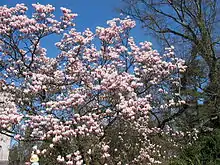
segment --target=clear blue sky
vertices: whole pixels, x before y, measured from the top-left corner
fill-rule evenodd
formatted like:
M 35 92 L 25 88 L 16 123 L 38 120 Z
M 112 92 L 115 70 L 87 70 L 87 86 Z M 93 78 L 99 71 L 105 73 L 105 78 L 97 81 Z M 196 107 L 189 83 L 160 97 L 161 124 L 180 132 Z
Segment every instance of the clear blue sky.
M 76 19 L 77 29 L 78 31 L 82 31 L 87 28 L 94 30 L 96 26 L 104 26 L 106 25 L 106 21 L 111 19 L 115 17 L 119 17 L 119 13 L 116 12 L 115 9 L 121 6 L 121 0 L 0 0 L 0 5 L 6 5 L 9 7 L 14 6 L 18 3 L 25 3 L 31 12 L 32 8 L 31 4 L 39 2 L 41 4 L 50 4 L 56 7 L 56 15 L 59 15 L 60 7 L 65 7 L 71 9 L 73 12 L 78 14 L 78 17 Z M 155 41 L 153 39 L 148 36 L 144 35 L 143 29 L 142 31 L 139 25 L 132 32 L 132 36 L 134 36 L 135 37 L 137 41 L 142 41 L 146 40 L 151 42 Z M 54 46 L 53 45 L 56 39 L 52 38 L 53 42 L 44 42 L 47 44 L 45 48 L 48 48 L 48 54 L 50 57 L 50 54 L 55 53 L 51 50 Z M 155 45 L 154 48 L 156 48 Z

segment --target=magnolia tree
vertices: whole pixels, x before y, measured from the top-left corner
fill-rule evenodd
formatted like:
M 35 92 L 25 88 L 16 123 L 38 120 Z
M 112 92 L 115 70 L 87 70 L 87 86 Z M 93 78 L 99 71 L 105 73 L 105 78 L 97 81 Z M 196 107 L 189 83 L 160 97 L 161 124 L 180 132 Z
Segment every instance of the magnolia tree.
M 152 46 L 150 42 L 143 42 L 136 44 L 134 39 L 129 34 L 130 30 L 135 27 L 135 22 L 129 18 L 116 18 L 107 22 L 107 27 L 99 27 L 93 32 L 87 29 L 83 32 L 78 32 L 73 21 L 76 16 L 69 9 L 61 8 L 62 14 L 60 20 L 56 20 L 53 13 L 55 8 L 50 5 L 33 4 L 34 12 L 30 18 L 26 13 L 27 7 L 23 4 L 18 4 L 14 7 L 0 6 L 0 32 L 1 70 L 0 74 L 1 82 L 1 91 L 9 93 L 13 98 L 13 104 L 0 113 L 0 128 L 1 132 L 13 137 L 18 141 L 30 141 L 39 145 L 37 152 L 41 159 L 45 157 L 55 164 L 79 165 L 84 164 L 107 164 L 112 165 L 119 164 L 153 164 L 160 163 L 174 154 L 169 148 L 179 145 L 174 140 L 186 135 L 182 132 L 178 132 L 169 125 L 159 129 L 160 120 L 165 116 L 174 113 L 177 107 L 184 103 L 180 98 L 178 93 L 180 72 L 185 70 L 184 61 L 175 57 L 172 48 L 167 48 L 164 55 L 160 55 Z M 60 42 L 55 43 L 58 50 L 57 56 L 48 57 L 46 49 L 42 47 L 41 40 L 52 34 L 62 36 Z M 165 139 L 170 145 L 165 147 L 159 139 Z

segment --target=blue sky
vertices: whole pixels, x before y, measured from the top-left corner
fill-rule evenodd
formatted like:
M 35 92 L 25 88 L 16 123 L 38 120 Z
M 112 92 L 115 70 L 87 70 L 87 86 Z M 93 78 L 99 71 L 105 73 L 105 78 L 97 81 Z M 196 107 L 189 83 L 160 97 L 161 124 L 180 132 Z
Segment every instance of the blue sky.
M 31 4 L 39 2 L 41 4 L 50 4 L 56 7 L 56 15 L 59 15 L 59 8 L 61 7 L 65 7 L 71 9 L 73 12 L 78 14 L 78 17 L 76 19 L 76 27 L 78 31 L 82 31 L 87 28 L 94 30 L 96 26 L 104 26 L 106 25 L 106 21 L 111 19 L 115 17 L 119 17 L 120 13 L 116 12 L 115 8 L 122 6 L 122 3 L 118 0 L 0 0 L 0 5 L 14 6 L 18 3 L 23 3 L 27 5 L 31 12 L 32 8 Z M 151 42 L 155 41 L 150 36 L 144 35 L 144 33 L 142 29 L 137 24 L 137 26 L 132 32 L 132 36 L 138 41 L 142 41 L 146 40 Z M 49 40 L 53 40 L 53 42 L 50 42 L 46 41 L 42 43 L 47 45 L 42 45 L 49 49 L 46 50 L 48 50 L 48 54 L 54 54 L 54 46 L 53 44 L 59 40 L 54 38 L 47 39 Z

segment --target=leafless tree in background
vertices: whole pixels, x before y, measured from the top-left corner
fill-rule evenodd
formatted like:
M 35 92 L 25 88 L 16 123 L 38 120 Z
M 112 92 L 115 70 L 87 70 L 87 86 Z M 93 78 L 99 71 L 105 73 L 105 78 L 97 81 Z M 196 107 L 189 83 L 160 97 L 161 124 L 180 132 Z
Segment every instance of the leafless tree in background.
M 123 0 L 124 5 L 120 12 L 140 21 L 145 31 L 150 32 L 160 40 L 164 46 L 169 46 L 174 45 L 176 50 L 176 54 L 185 58 L 188 66 L 187 72 L 182 75 L 182 93 L 187 101 L 187 106 L 182 110 L 165 119 L 161 123 L 169 122 L 181 114 L 186 115 L 185 119 L 189 119 L 189 115 L 194 116 L 186 123 L 191 123 L 195 122 L 203 125 L 205 121 L 209 121 L 214 116 L 219 116 L 220 106 L 220 62 L 219 49 L 218 49 L 220 42 L 219 25 L 219 1 L 215 0 Z

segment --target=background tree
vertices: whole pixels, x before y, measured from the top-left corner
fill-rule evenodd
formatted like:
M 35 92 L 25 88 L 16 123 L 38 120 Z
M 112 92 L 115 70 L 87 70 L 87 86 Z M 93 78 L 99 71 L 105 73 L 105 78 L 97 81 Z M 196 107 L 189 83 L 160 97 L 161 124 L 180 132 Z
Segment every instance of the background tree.
M 188 67 L 186 71 L 182 74 L 181 81 L 182 86 L 181 91 L 182 95 L 186 100 L 188 106 L 167 118 L 162 119 L 162 123 L 172 121 L 183 128 L 202 127 L 202 133 L 215 129 L 214 135 L 218 134 L 218 129 L 220 126 L 219 122 L 220 84 L 219 78 L 220 76 L 220 61 L 218 45 L 219 45 L 219 1 L 213 0 L 208 1 L 206 0 L 123 0 L 124 4 L 124 8 L 121 9 L 121 12 L 131 16 L 133 18 L 140 21 L 146 31 L 158 37 L 159 41 L 162 41 L 163 46 L 174 45 L 178 56 L 182 56 L 186 61 Z M 204 145 L 204 139 L 208 138 L 202 138 L 200 145 Z
M 145 29 L 148 29 L 162 41 L 164 45 L 174 45 L 178 56 L 182 56 L 187 62 L 187 71 L 183 74 L 181 79 L 182 87 L 182 93 L 184 93 L 189 106 L 186 110 L 190 110 L 193 104 L 193 113 L 191 110 L 190 114 L 196 113 L 196 115 L 197 121 L 201 119 L 200 117 L 204 118 L 204 110 L 201 117 L 200 114 L 202 108 L 206 109 L 207 118 L 202 121 L 209 119 L 219 113 L 219 58 L 218 51 L 219 37 L 218 33 L 219 21 L 219 15 L 218 11 L 219 5 L 218 1 L 214 0 L 209 1 L 203 0 L 148 0 L 124 0 L 126 5 L 120 12 L 127 14 L 140 21 Z M 198 100 L 203 104 L 201 109 L 199 104 L 198 106 Z M 200 120 L 199 124 L 203 123 Z M 191 121 L 192 125 L 193 121 Z

